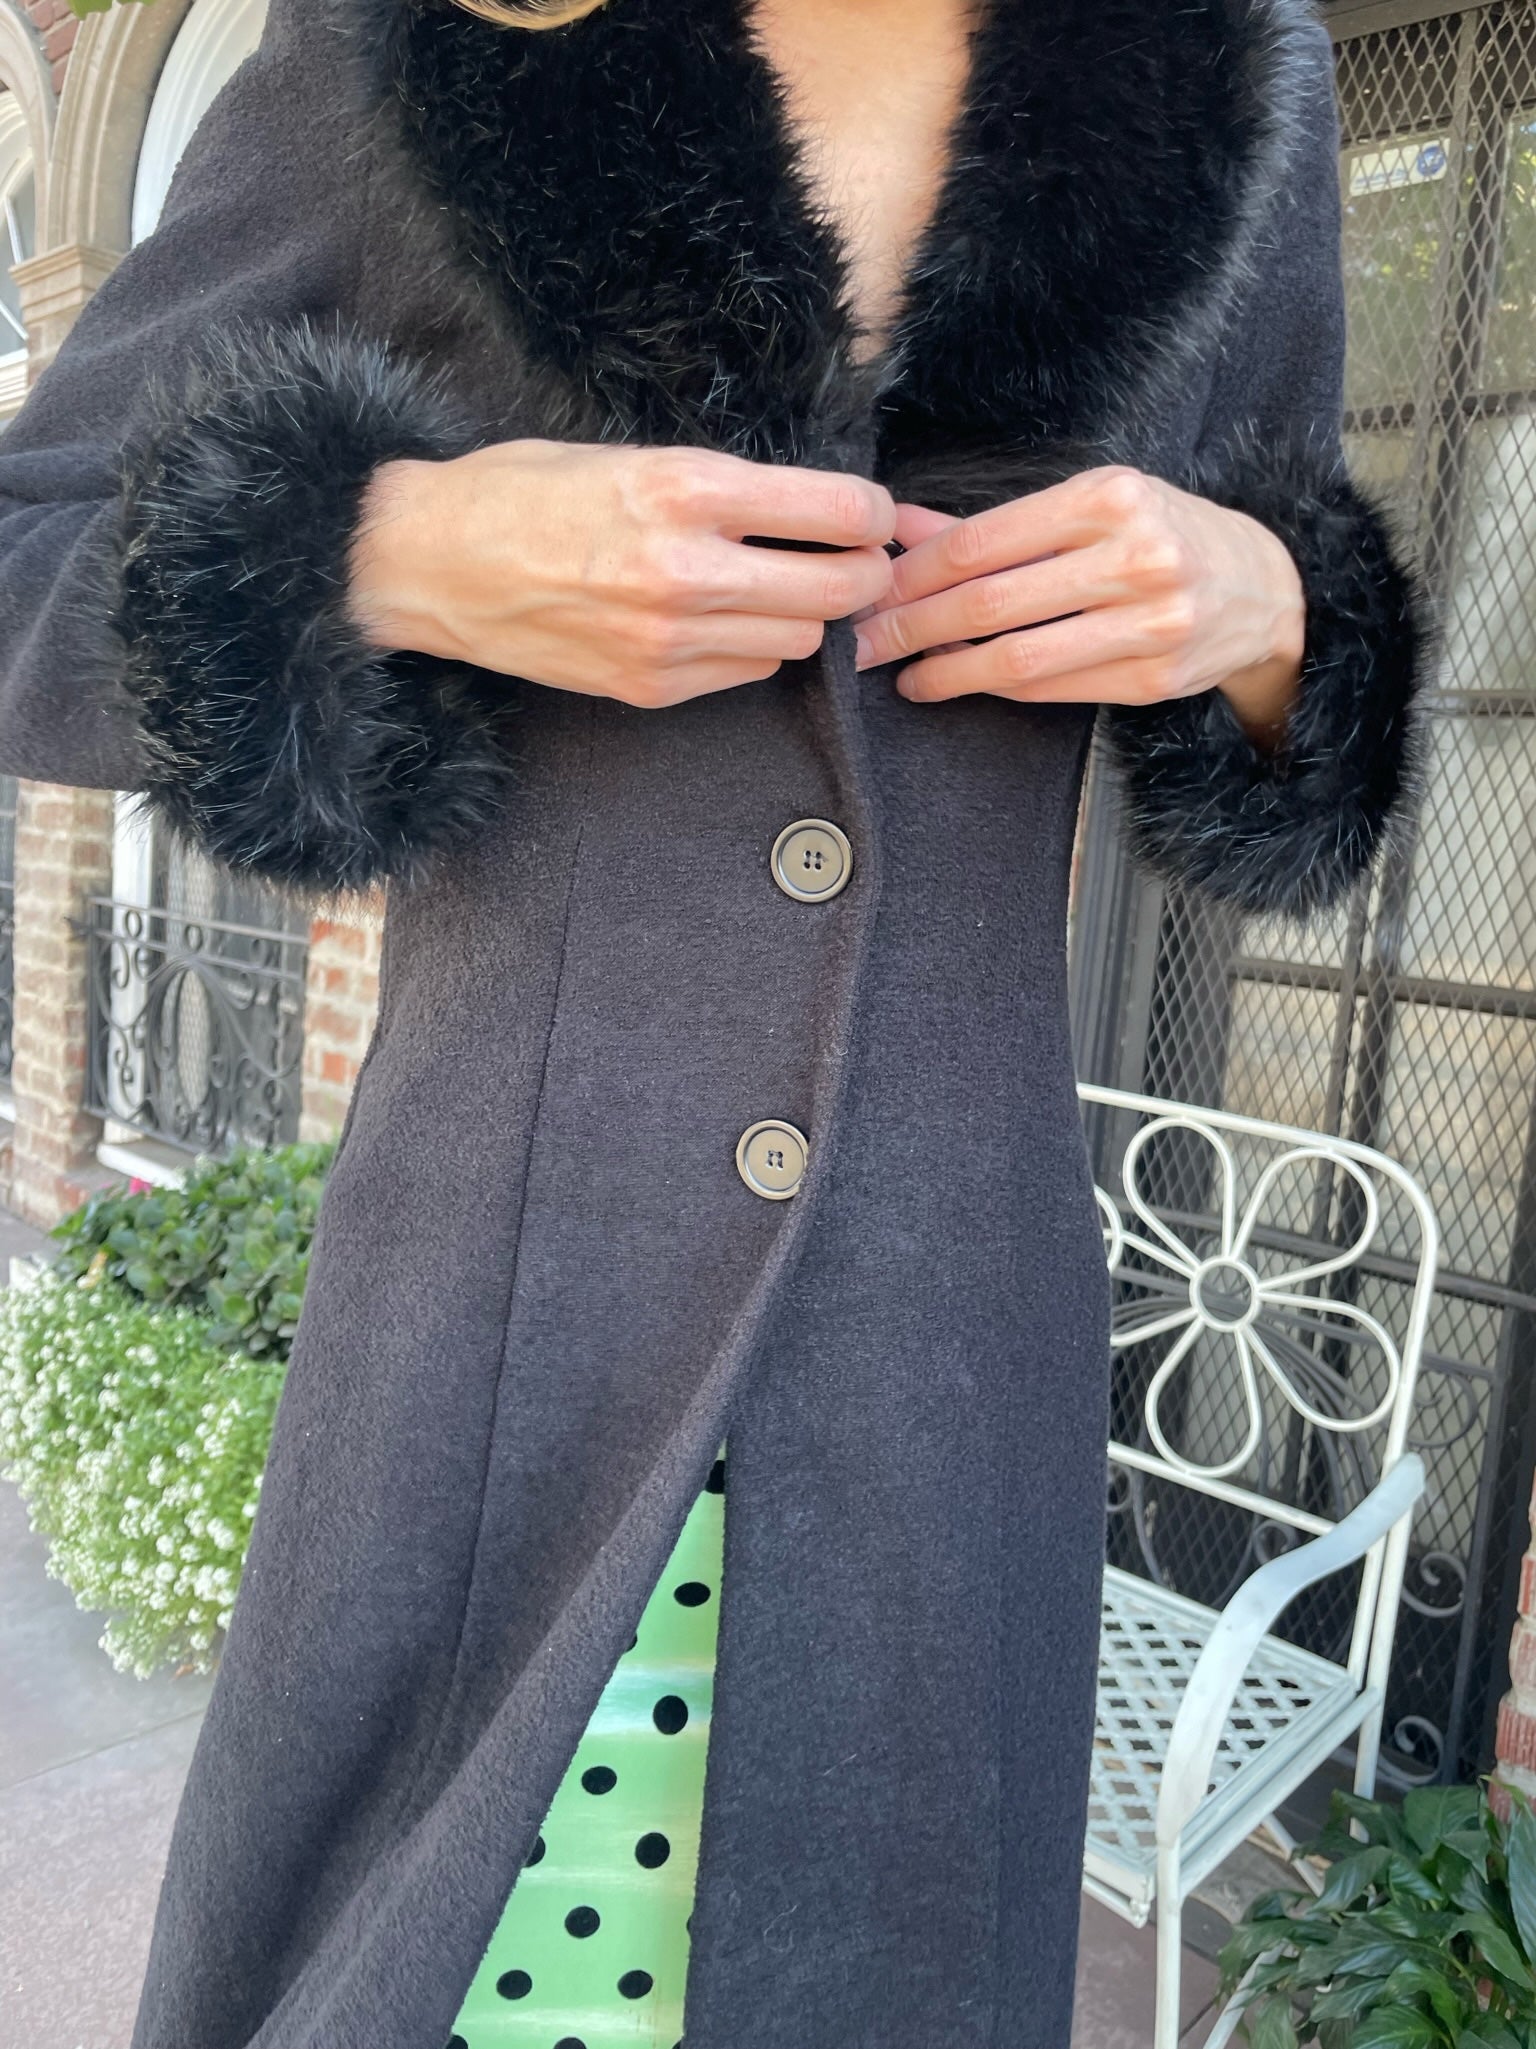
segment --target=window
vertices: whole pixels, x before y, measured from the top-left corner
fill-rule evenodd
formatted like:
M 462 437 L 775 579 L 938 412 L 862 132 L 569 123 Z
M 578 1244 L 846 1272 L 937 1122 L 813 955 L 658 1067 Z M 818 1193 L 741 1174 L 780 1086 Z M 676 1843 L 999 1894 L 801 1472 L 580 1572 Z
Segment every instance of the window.
M 156 88 L 141 147 L 133 194 L 132 240 L 143 240 L 157 224 L 176 166 L 213 99 L 245 58 L 257 48 L 265 19 L 267 0 L 195 0 L 175 37 Z
M 0 263 L 0 418 L 14 411 L 20 403 L 26 388 L 27 340 L 19 290 L 11 269 L 36 253 L 35 182 L 29 132 L 25 115 L 13 92 L 0 91 L 0 208 L 4 215 Z

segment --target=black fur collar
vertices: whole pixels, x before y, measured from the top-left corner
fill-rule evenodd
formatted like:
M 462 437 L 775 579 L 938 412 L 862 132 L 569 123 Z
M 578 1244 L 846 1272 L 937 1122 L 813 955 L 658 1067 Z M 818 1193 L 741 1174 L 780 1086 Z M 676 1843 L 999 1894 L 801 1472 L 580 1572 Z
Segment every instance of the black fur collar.
M 837 238 L 816 215 L 799 171 L 776 81 L 751 36 L 748 0 L 619 0 L 561 31 L 498 29 L 444 0 L 383 0 L 389 22 L 381 87 L 400 115 L 406 153 L 511 314 L 531 357 L 577 392 L 608 434 L 650 441 L 698 441 L 759 457 L 802 459 L 875 407 L 886 469 L 939 452 L 963 465 L 968 452 L 1037 454 L 1071 445 L 1110 455 L 1134 444 L 1134 421 L 1178 385 L 1240 277 L 1256 219 L 1283 171 L 1295 40 L 1308 18 L 1305 0 L 981 0 L 971 86 L 957 132 L 953 172 L 912 274 L 894 344 L 876 377 L 853 366 Z M 377 37 L 379 0 L 363 0 Z

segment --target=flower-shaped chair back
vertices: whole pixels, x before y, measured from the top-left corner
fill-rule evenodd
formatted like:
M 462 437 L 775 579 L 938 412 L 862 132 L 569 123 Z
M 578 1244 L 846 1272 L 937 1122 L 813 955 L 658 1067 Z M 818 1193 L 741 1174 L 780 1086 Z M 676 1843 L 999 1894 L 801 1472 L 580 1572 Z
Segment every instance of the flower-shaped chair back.
M 1113 1287 L 1118 1436 L 1110 1455 L 1122 1472 L 1174 1482 L 1247 1511 L 1286 1545 L 1339 1521 L 1402 1452 L 1410 1435 L 1418 1367 L 1433 1293 L 1438 1243 L 1434 1215 L 1418 1183 L 1390 1158 L 1345 1140 L 1241 1116 L 1083 1085 L 1079 1092 L 1091 1124 L 1103 1138 L 1098 1196 Z

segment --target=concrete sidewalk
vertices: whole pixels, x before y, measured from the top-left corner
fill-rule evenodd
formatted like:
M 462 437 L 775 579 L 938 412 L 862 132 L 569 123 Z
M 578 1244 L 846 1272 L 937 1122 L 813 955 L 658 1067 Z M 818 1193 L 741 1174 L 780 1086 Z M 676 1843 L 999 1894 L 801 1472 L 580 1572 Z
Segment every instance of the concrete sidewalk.
M 115 1673 L 99 1648 L 100 1619 L 79 1612 L 66 1588 L 46 1575 L 46 1545 L 31 1532 L 16 1490 L 0 1482 L 0 2042 L 7 2049 L 126 2049 L 158 1886 L 176 1805 L 208 1693 L 207 1680 L 161 1677 L 145 1683 Z M 1071 2049 L 1148 2049 L 1154 1976 L 1151 1931 L 1133 1932 L 1106 1911 L 1086 1903 L 1079 1975 L 1079 2011 Z M 1214 1966 L 1190 1951 L 1184 1976 L 1189 2049 L 1206 2038 L 1216 1979 Z M 46 1241 L 0 1212 L 0 1277 L 10 1254 L 39 1249 Z

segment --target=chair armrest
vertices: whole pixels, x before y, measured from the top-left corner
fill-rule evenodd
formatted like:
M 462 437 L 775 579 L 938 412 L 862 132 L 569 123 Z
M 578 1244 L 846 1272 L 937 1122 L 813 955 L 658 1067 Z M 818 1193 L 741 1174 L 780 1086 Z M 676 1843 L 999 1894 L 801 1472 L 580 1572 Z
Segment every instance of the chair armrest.
M 1191 1675 L 1173 1725 L 1161 1779 L 1156 1836 L 1161 1849 L 1173 1845 L 1205 1795 L 1214 1756 L 1238 1686 L 1253 1657 L 1279 1615 L 1301 1591 L 1361 1558 L 1412 1512 L 1427 1483 L 1423 1461 L 1415 1454 L 1404 1454 L 1363 1501 L 1330 1532 L 1268 1562 L 1244 1583 L 1219 1617 Z

